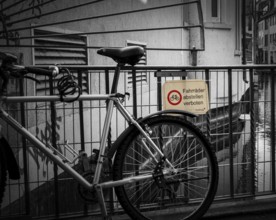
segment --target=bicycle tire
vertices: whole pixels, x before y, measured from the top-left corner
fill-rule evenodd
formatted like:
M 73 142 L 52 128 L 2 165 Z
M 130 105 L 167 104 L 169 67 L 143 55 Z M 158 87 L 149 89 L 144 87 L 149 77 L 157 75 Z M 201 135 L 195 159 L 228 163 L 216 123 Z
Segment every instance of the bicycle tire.
M 183 118 L 172 116 L 161 116 L 148 119 L 143 124 L 152 131 L 151 138 L 160 148 L 173 165 L 177 168 L 178 173 L 170 176 L 164 176 L 166 188 L 158 186 L 155 178 L 144 180 L 115 187 L 115 191 L 118 199 L 125 212 L 133 219 L 141 220 L 150 219 L 155 216 L 165 215 L 177 217 L 173 219 L 192 220 L 196 220 L 203 216 L 211 204 L 215 196 L 218 182 L 218 165 L 216 157 L 210 146 L 209 142 L 201 131 L 193 124 Z M 153 174 L 156 164 L 149 158 L 149 154 L 141 147 L 141 134 L 136 128 L 123 142 L 117 150 L 114 161 L 113 172 L 113 180 L 120 180 L 126 177 L 142 174 Z M 166 169 L 166 164 L 163 168 Z
M 7 171 L 6 166 L 4 160 L 5 159 L 1 157 L 3 156 L 1 153 L 0 158 L 0 208 L 1 206 L 5 190 L 6 183 L 7 177 Z

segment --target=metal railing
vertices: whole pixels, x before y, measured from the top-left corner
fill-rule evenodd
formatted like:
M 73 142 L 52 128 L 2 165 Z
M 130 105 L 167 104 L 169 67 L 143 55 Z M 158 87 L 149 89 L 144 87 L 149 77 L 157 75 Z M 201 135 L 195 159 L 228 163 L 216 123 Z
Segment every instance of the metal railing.
M 135 117 L 140 117 L 162 109 L 162 84 L 168 80 L 191 79 L 202 79 L 206 81 L 209 88 L 210 109 L 207 114 L 198 116 L 193 122 L 197 124 L 210 140 L 219 162 L 219 184 L 216 199 L 254 198 L 259 195 L 270 194 L 275 194 L 275 72 L 276 66 L 212 66 L 198 67 L 182 66 L 172 67 L 162 66 L 124 67 L 119 84 L 119 93 L 131 92 L 131 96 L 124 104 Z M 9 217 L 27 215 L 37 218 L 54 218 L 72 215 L 78 216 L 99 214 L 100 209 L 96 203 L 83 203 L 77 192 L 77 183 L 71 179 L 50 161 L 46 158 L 13 130 L 1 122 L 5 134 L 14 151 L 19 162 L 21 177 L 20 181 L 9 181 L 1 211 L 0 219 Z M 99 148 L 100 137 L 106 108 L 104 101 L 77 101 L 72 103 L 45 103 L 7 104 L 7 110 L 40 139 L 46 143 L 50 143 L 68 157 L 71 156 L 64 146 L 67 139 L 75 150 L 83 149 L 90 155 L 93 149 Z M 76 73 L 81 83 L 83 74 L 89 74 L 89 88 L 84 88 L 91 93 L 109 93 L 115 67 L 75 66 L 70 66 L 71 71 Z M 127 126 L 118 113 L 114 111 L 107 147 L 107 149 Z M 39 87 L 30 82 L 22 82 L 12 81 L 11 86 L 11 93 L 17 95 L 34 95 Z M 112 189 L 104 194 L 109 207 L 109 211 L 116 213 L 120 208 Z M 49 87 L 48 81 L 43 81 L 45 85 L 45 93 L 55 93 L 55 82 Z M 141 72 L 143 73 L 143 81 L 138 77 Z M 79 169 L 79 164 L 74 164 L 75 169 Z

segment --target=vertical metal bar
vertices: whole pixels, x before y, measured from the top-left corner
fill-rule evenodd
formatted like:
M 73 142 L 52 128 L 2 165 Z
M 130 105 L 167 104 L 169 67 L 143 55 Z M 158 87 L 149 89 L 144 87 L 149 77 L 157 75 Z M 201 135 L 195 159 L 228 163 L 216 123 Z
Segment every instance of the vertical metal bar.
M 157 110 L 160 111 L 162 110 L 162 87 L 161 82 L 162 84 L 161 80 L 161 77 L 159 76 L 157 76 Z
M 274 69 L 272 69 L 271 72 L 271 152 L 272 170 L 272 191 L 275 192 L 275 80 Z
M 246 0 L 242 0 L 242 16 L 241 20 L 242 19 L 241 23 L 242 27 L 242 64 L 244 64 L 244 66 L 247 62 L 246 57 L 246 43 L 247 45 L 246 38 Z M 247 76 L 246 71 L 244 68 L 243 73 L 243 81 L 247 83 L 248 83 L 248 80 L 246 76 Z
M 241 21 L 242 25 L 242 64 L 246 64 L 246 0 L 242 0 L 242 23 Z
M 203 12 L 202 8 L 201 1 L 199 0 L 197 4 L 198 13 L 199 17 L 200 30 L 201 38 L 201 49 L 205 50 L 205 40 L 204 25 Z
M 136 77 L 136 71 L 134 67 L 132 70 L 132 79 L 133 95 L 133 115 L 136 119 L 137 117 L 137 92 Z
M 133 96 L 133 114 L 134 118 L 137 118 L 137 93 L 136 76 L 136 71 L 134 67 L 132 70 L 132 78 Z M 138 202 L 137 203 L 138 207 L 140 207 L 140 186 L 137 181 L 136 186 L 135 200 L 136 198 Z M 138 150 L 139 148 L 136 143 L 135 146 L 135 150 L 134 157 L 137 162 L 138 160 Z M 136 164 L 134 169 L 136 174 L 139 174 L 139 168 L 137 164 Z
M 252 67 L 249 71 L 250 90 L 250 125 L 251 145 L 251 192 L 254 197 L 255 194 L 255 141 L 255 120 L 254 101 L 254 86 L 253 75 L 253 71 Z
M 114 203 L 113 192 L 113 188 L 110 188 L 109 191 L 109 200 L 110 198 L 109 204 L 110 212 L 113 213 L 114 213 Z M 105 72 L 105 86 L 106 94 L 109 94 L 110 92 L 109 74 L 109 70 L 106 69 Z M 108 151 L 111 147 L 112 143 L 111 138 L 112 138 L 111 133 L 111 125 L 109 128 L 107 141 L 107 145 Z M 108 170 L 110 174 L 112 171 L 112 163 L 111 159 L 108 159 Z
M 50 104 L 51 114 L 51 121 L 52 139 L 52 143 L 51 143 L 54 148 L 57 149 L 56 140 L 56 111 L 55 102 L 51 102 Z M 57 219 L 59 216 L 59 196 L 58 183 L 58 167 L 56 163 L 54 163 L 54 178 L 55 196 L 55 215 Z M 54 86 L 53 77 L 50 77 L 50 81 L 49 79 L 50 85 L 50 95 L 53 95 L 54 93 Z
M 232 137 L 233 132 L 232 119 L 233 121 L 232 112 L 232 69 L 228 69 L 228 99 L 229 117 L 229 145 L 230 163 L 230 196 L 233 197 L 234 195 L 234 184 L 233 179 L 234 181 L 233 172 L 233 136 Z
M 81 149 L 83 151 L 85 151 L 85 143 L 84 126 L 84 122 L 83 105 L 83 101 L 79 101 L 79 113 L 80 129 L 80 133 Z M 78 84 L 81 90 L 82 90 L 82 82 L 83 78 L 82 75 L 82 71 L 80 70 L 78 70 Z M 86 215 L 88 212 L 88 208 L 86 202 L 84 205 L 84 210 L 83 210 Z
M 26 215 L 29 215 L 30 213 L 30 197 L 29 178 L 28 174 L 27 151 L 27 145 L 26 138 L 22 136 L 23 157 L 23 161 L 24 179 L 25 199 L 25 203 Z M 23 127 L 26 127 L 25 108 L 25 105 L 22 101 L 20 104 L 21 119 L 21 123 Z M 24 92 L 23 79 L 20 79 L 20 96 L 24 96 Z
M 84 128 L 84 123 L 83 106 L 83 101 L 79 101 L 79 109 L 80 125 L 80 132 L 81 146 L 81 150 L 84 151 L 85 149 L 85 145 Z M 78 84 L 82 90 L 82 72 L 80 69 L 78 72 Z
M 207 125 L 207 137 L 210 142 L 211 142 L 211 124 L 210 126 L 211 113 L 209 110 L 207 113 L 207 119 L 206 117 Z M 205 70 L 205 74 L 208 90 L 208 95 L 210 98 L 210 78 L 209 69 L 207 69 Z M 211 109 L 210 103 L 209 105 L 209 109 Z

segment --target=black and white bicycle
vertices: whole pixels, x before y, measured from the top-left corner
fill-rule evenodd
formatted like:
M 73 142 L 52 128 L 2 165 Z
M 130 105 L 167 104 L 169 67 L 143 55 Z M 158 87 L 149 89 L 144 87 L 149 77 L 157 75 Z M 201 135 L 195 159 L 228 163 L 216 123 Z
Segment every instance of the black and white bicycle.
M 139 47 L 134 46 L 122 48 L 103 48 L 97 52 L 102 55 L 110 57 L 118 63 L 115 72 L 111 93 L 106 95 L 79 95 L 76 99 L 76 95 L 67 95 L 63 97 L 63 101 L 81 100 L 106 100 L 108 106 L 95 170 L 82 175 L 75 171 L 66 158 L 57 151 L 47 146 L 39 140 L 3 109 L 3 102 L 49 102 L 60 101 L 60 95 L 42 96 L 7 97 L 6 90 L 10 77 L 27 77 L 28 73 L 45 75 L 52 77 L 57 76 L 59 72 L 57 66 L 50 70 L 15 65 L 16 57 L 7 53 L 1 53 L 0 58 L 2 62 L 0 73 L 2 80 L 0 104 L 0 118 L 13 128 L 60 167 L 80 183 L 79 190 L 85 197 L 96 197 L 100 205 L 104 219 L 111 219 L 106 208 L 103 195 L 103 189 L 114 187 L 118 199 L 125 212 L 133 219 L 150 219 L 154 216 L 168 213 L 172 213 L 180 219 L 198 219 L 206 212 L 213 200 L 216 192 L 218 179 L 218 167 L 216 157 L 203 133 L 192 123 L 184 118 L 189 117 L 195 117 L 195 115 L 184 111 L 174 110 L 166 110 L 154 113 L 143 118 L 135 119 L 126 109 L 123 105 L 125 94 L 117 93 L 117 87 L 121 68 L 126 64 L 136 65 L 145 52 Z M 7 141 L 3 136 L 0 140 L 0 203 L 3 197 L 8 173 L 10 178 L 19 178 L 19 174 L 13 154 Z M 129 124 L 128 128 L 120 135 L 105 156 L 105 148 L 114 107 L 116 107 Z M 106 159 L 112 161 L 112 175 L 108 178 L 101 178 L 103 165 Z

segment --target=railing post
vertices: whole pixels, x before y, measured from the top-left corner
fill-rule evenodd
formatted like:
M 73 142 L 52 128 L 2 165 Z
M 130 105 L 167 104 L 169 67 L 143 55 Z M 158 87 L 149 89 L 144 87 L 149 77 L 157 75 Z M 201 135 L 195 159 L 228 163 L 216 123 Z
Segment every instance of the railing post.
M 136 77 L 136 71 L 134 67 L 132 69 L 132 78 L 133 82 L 132 80 L 133 96 L 133 115 L 136 119 L 137 117 L 137 92 Z
M 162 110 L 162 92 L 161 77 L 159 76 L 157 76 L 157 110 L 160 111 Z
M 233 131 L 232 118 L 233 120 L 232 113 L 232 69 L 228 69 L 228 97 L 229 115 L 229 145 L 230 163 L 230 196 L 233 197 L 234 195 L 234 186 L 233 182 L 234 178 L 233 173 L 233 141 L 232 137 L 233 135 Z
M 271 152 L 272 170 L 272 191 L 275 192 L 275 80 L 274 69 L 271 69 Z
M 114 213 L 114 203 L 113 192 L 113 188 L 110 188 L 109 191 L 109 196 L 110 200 L 109 203 L 110 213 Z M 110 92 L 109 74 L 109 70 L 106 69 L 105 72 L 105 86 L 106 94 L 109 94 Z M 111 137 L 112 139 L 111 132 L 111 125 L 109 128 L 107 143 L 107 145 L 108 151 L 111 147 L 112 143 Z M 108 161 L 108 165 L 109 173 L 113 172 L 112 171 L 112 161 Z M 106 106 L 108 106 L 107 104 Z
M 51 102 L 50 104 L 51 114 L 51 121 L 52 139 L 52 143 L 51 143 L 54 148 L 57 149 L 56 140 L 56 111 L 55 102 Z M 55 214 L 56 218 L 59 218 L 59 202 L 58 177 L 58 167 L 56 163 L 54 163 L 54 182 L 55 200 Z M 54 93 L 53 77 L 50 77 L 49 81 L 50 83 L 50 95 L 53 95 Z
M 255 129 L 255 117 L 254 98 L 254 88 L 253 73 L 253 69 L 251 68 L 249 72 L 250 90 L 250 118 L 251 142 L 250 144 L 251 148 L 251 192 L 254 197 L 255 194 L 255 141 L 255 134 L 256 136 Z
M 27 156 L 27 145 L 26 138 L 22 136 L 22 140 L 23 156 L 23 161 L 24 179 L 25 198 L 25 203 L 26 215 L 30 215 L 30 196 L 29 179 L 28 172 L 27 167 L 28 169 Z M 25 127 L 26 127 L 25 108 L 25 107 L 24 103 L 20 103 L 21 121 L 22 126 Z M 20 87 L 20 96 L 24 96 L 24 92 L 23 79 L 20 79 L 19 83 Z
M 79 103 L 79 113 L 80 129 L 80 133 L 81 149 L 83 151 L 85 151 L 85 143 L 84 126 L 84 122 L 83 105 L 83 101 L 78 101 Z M 78 75 L 77 80 L 78 78 L 78 84 L 82 92 L 82 82 L 83 78 L 82 75 L 82 71 L 80 70 L 78 70 Z M 87 204 L 84 204 L 84 212 L 86 215 L 88 211 Z
M 83 106 L 83 101 L 79 101 L 79 106 L 80 128 L 81 150 L 83 151 L 85 150 L 85 146 L 84 142 L 85 144 L 84 131 L 84 123 Z M 82 89 L 82 73 L 80 69 L 78 72 L 78 84 L 81 89 Z
M 207 113 L 207 119 L 206 117 L 207 125 L 207 137 L 211 144 L 211 127 L 210 122 L 211 114 L 209 110 Z M 209 69 L 206 69 L 205 72 L 206 81 L 208 89 L 208 94 L 209 98 L 211 97 L 210 94 L 210 76 Z M 209 104 L 209 109 L 211 109 L 210 102 Z

